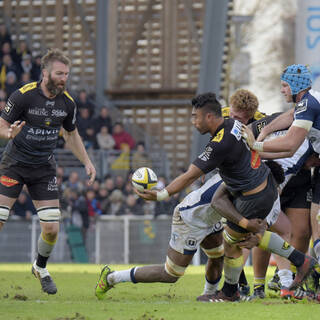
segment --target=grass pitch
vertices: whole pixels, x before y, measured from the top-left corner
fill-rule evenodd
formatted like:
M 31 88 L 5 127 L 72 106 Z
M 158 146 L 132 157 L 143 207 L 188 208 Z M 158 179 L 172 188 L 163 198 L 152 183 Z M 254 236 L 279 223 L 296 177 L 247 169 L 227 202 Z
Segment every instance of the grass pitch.
M 189 267 L 184 277 L 175 284 L 137 284 L 125 283 L 117 285 L 115 289 L 109 290 L 104 301 L 98 301 L 94 295 L 94 288 L 102 265 L 68 264 L 49 264 L 48 268 L 58 287 L 58 294 L 50 296 L 41 291 L 39 281 L 31 275 L 31 264 L 0 264 L 0 319 L 11 320 L 15 319 L 24 320 L 90 320 L 122 320 L 152 320 L 225 319 L 231 320 L 252 319 L 298 319 L 319 319 L 320 304 L 303 301 L 282 301 L 277 295 L 267 290 L 267 299 L 251 302 L 229 303 L 200 303 L 195 301 L 196 297 L 201 294 L 204 282 L 204 266 L 194 267 Z M 252 269 L 247 266 L 246 271 L 250 282 L 252 282 Z M 130 266 L 112 266 L 114 270 L 126 269 Z M 272 276 L 273 268 L 269 270 L 268 278 Z

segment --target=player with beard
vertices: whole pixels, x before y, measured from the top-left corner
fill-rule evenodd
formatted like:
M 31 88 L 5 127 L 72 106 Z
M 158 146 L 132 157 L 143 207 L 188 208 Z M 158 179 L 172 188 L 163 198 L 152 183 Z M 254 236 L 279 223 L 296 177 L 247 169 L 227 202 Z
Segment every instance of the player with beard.
M 46 267 L 48 259 L 58 238 L 60 216 L 56 170 L 56 164 L 53 153 L 56 146 L 60 129 L 63 128 L 63 135 L 67 144 L 74 154 L 83 164 L 90 178 L 87 184 L 92 184 L 96 175 L 96 171 L 85 149 L 76 127 L 76 106 L 73 99 L 66 90 L 66 86 L 71 64 L 69 58 L 58 49 L 52 49 L 42 59 L 42 79 L 38 82 L 29 83 L 14 92 L 9 98 L 0 118 L 0 138 L 7 138 L 8 142 L 0 164 L 0 230 L 8 219 L 10 210 L 20 193 L 24 184 L 26 185 L 37 211 L 40 220 L 41 232 L 38 241 L 38 255 L 32 266 L 32 272 L 40 281 L 43 291 L 49 294 L 55 294 L 57 289 Z

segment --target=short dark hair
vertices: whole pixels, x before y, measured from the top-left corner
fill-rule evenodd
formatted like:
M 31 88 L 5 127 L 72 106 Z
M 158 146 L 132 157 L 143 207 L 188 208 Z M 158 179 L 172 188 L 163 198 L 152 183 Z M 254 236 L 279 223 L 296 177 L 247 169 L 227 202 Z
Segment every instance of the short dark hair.
M 222 115 L 221 106 L 220 102 L 216 99 L 216 94 L 211 92 L 207 92 L 209 93 L 205 93 L 197 95 L 196 97 L 192 99 L 192 106 L 196 109 L 203 108 L 207 112 L 213 113 L 217 116 L 221 117 Z

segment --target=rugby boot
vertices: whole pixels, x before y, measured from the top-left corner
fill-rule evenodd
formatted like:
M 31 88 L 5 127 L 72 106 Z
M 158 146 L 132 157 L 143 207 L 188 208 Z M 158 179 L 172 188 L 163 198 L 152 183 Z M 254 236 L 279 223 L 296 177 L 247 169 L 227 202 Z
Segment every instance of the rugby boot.
M 47 269 L 46 268 L 42 268 L 36 265 L 36 261 L 35 261 L 32 266 L 32 273 L 35 277 L 39 279 L 43 291 L 48 294 L 56 294 L 57 292 L 57 288 Z
M 250 295 L 250 286 L 248 285 L 239 285 L 239 291 L 241 300 L 246 300 Z
M 248 299 L 249 301 L 257 299 L 264 299 L 265 297 L 265 286 L 263 285 L 257 285 L 254 287 L 254 291 L 253 293 Z
M 211 299 L 214 297 L 216 293 L 212 293 L 214 294 L 204 294 L 197 297 L 196 300 L 200 302 L 211 302 Z
M 239 291 L 236 291 L 232 296 L 228 296 L 221 290 L 219 291 L 211 297 L 210 302 L 216 303 L 217 302 L 239 302 L 240 300 L 240 295 Z
M 280 282 L 279 284 L 280 279 L 277 273 L 275 273 L 271 280 L 268 283 L 268 289 L 275 291 L 279 291 L 280 289 Z
M 307 290 L 308 293 L 312 294 L 316 294 L 319 288 L 319 282 L 320 276 L 319 274 L 316 270 L 312 270 L 312 271 L 307 278 L 305 283 Z
M 304 262 L 301 266 L 296 268 L 297 270 L 295 277 L 290 287 L 289 286 L 289 290 L 295 290 L 299 285 L 303 283 L 308 276 L 316 265 L 317 265 L 317 260 L 310 256 L 307 256 L 306 254 Z
M 290 290 L 289 288 L 282 286 L 280 290 L 280 297 L 283 299 L 290 299 L 294 297 L 294 290 Z
M 99 279 L 96 285 L 95 289 L 95 293 L 96 297 L 100 300 L 102 300 L 106 292 L 112 288 L 113 288 L 113 285 L 110 285 L 107 280 L 107 276 L 112 273 L 114 272 L 106 265 L 105 265 L 102 270 L 100 274 Z

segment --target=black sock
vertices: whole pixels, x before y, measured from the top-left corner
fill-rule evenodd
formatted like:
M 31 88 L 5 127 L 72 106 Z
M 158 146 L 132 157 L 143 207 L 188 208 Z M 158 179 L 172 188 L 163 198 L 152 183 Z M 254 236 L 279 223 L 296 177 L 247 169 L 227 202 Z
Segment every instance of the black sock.
M 304 263 L 305 255 L 301 252 L 295 249 L 293 251 L 288 258 L 289 261 L 293 263 L 296 267 L 299 267 Z
M 248 284 L 244 270 L 243 269 L 240 275 L 239 281 L 239 285 L 241 286 L 246 286 Z
M 47 261 L 49 257 L 44 257 L 38 253 L 38 256 L 36 261 L 36 265 L 42 268 L 45 268 L 46 267 Z
M 222 290 L 225 295 L 229 297 L 233 296 L 237 291 L 238 289 L 238 284 L 230 284 L 226 282 L 225 281 L 222 289 Z

